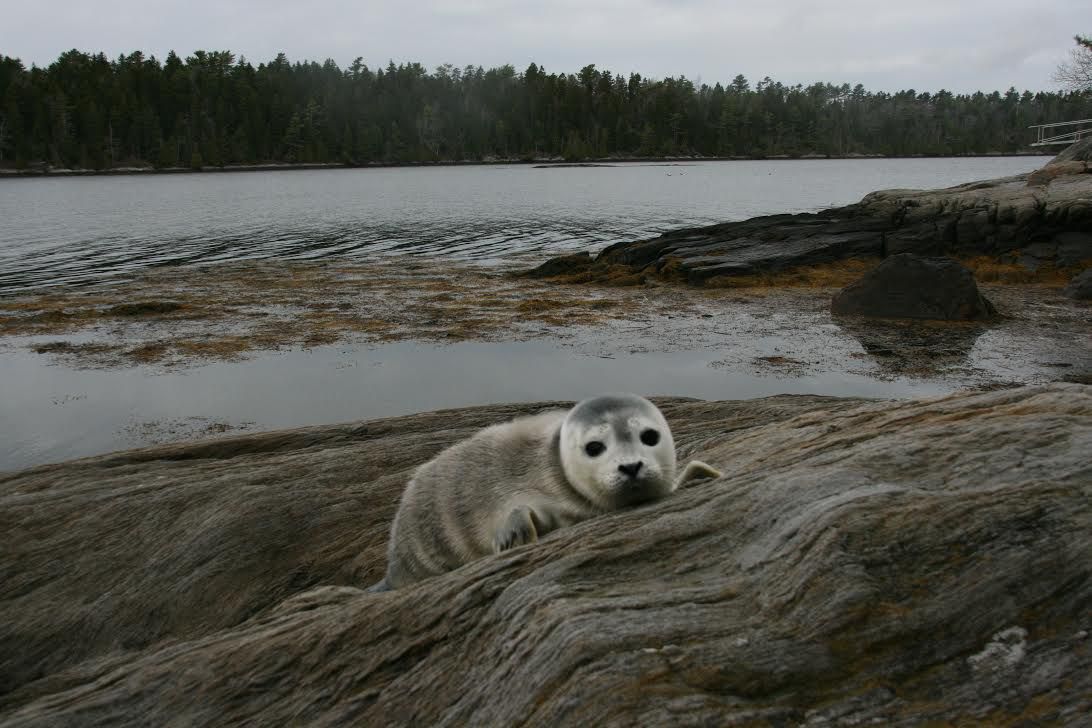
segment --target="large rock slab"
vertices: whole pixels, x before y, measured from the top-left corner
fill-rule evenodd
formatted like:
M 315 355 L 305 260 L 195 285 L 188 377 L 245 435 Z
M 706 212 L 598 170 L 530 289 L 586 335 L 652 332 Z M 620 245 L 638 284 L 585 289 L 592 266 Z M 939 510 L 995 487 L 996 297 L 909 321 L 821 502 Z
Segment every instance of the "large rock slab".
M 1073 724 L 1092 707 L 1092 641 L 1087 634 L 1092 586 L 1092 386 L 1058 384 L 921 401 L 877 402 L 811 397 L 780 397 L 744 402 L 661 401 L 684 458 L 701 456 L 726 474 L 646 507 L 608 515 L 551 534 L 541 541 L 399 591 L 371 595 L 361 590 L 382 574 L 385 539 L 402 485 L 413 466 L 477 428 L 547 404 L 487 407 L 148 449 L 38 468 L 0 478 L 0 722 L 7 726 L 154 724 L 369 725 L 659 725 L 849 723 Z
M 979 291 L 972 272 L 957 261 L 942 257 L 922 257 L 910 254 L 897 254 L 886 259 L 858 280 L 839 291 L 832 299 L 831 312 L 837 315 L 854 315 L 879 318 L 901 318 L 952 321 L 985 320 L 996 316 L 996 309 Z

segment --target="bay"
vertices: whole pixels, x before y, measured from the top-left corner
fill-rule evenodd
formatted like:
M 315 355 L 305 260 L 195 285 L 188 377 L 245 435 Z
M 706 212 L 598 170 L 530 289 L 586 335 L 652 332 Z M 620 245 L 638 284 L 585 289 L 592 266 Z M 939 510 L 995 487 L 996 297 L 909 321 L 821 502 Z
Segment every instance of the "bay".
M 544 255 L 573 250 L 596 250 L 616 242 L 655 235 L 666 230 L 776 213 L 809 211 L 854 202 L 873 190 L 891 188 L 937 188 L 970 181 L 1027 172 L 1044 164 L 1043 157 L 993 157 L 985 158 L 732 161 L 664 165 L 632 163 L 598 167 L 538 168 L 531 165 L 503 165 L 350 169 L 11 179 L 0 180 L 0 295 L 50 285 L 84 284 L 126 276 L 146 267 L 261 259 L 366 259 L 394 255 L 426 255 L 490 263 L 515 255 Z

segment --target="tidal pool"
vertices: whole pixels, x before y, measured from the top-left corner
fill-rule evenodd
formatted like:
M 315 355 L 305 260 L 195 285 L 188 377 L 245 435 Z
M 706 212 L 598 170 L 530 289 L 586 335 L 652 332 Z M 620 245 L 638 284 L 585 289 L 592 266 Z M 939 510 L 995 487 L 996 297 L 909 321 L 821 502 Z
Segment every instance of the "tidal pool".
M 727 350 L 710 349 L 628 353 L 586 345 L 560 346 L 549 339 L 501 343 L 465 342 L 443 345 L 404 342 L 375 346 L 332 345 L 303 350 L 268 352 L 247 361 L 219 362 L 178 371 L 159 371 L 144 367 L 115 370 L 73 369 L 58 365 L 43 365 L 43 357 L 28 350 L 9 351 L 0 356 L 0 370 L 5 392 L 0 418 L 0 471 L 154 443 L 219 434 L 236 430 L 265 430 L 366 419 L 484 403 L 576 399 L 608 390 L 715 399 L 742 399 L 782 393 L 900 397 L 948 392 L 953 388 L 940 381 L 880 380 L 864 373 L 830 372 L 790 376 L 722 364 Z

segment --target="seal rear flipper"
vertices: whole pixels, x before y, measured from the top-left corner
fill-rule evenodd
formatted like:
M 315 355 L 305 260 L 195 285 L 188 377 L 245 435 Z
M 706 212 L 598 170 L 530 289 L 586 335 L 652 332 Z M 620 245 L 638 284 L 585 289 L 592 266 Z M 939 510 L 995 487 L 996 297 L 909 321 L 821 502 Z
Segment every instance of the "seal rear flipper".
M 699 460 L 695 460 L 688 463 L 681 474 L 676 478 L 673 489 L 677 489 L 692 480 L 722 477 L 723 473 L 715 468 Z

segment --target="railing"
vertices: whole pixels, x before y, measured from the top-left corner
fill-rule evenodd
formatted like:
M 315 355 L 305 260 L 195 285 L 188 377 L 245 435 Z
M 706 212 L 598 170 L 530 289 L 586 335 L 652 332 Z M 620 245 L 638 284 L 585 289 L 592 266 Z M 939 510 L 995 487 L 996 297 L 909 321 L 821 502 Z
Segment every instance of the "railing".
M 1084 119 L 1082 120 L 1029 126 L 1028 129 L 1037 129 L 1037 140 L 1029 146 L 1068 145 L 1080 140 L 1084 134 L 1092 134 L 1092 119 Z M 1066 127 L 1069 126 L 1080 126 L 1080 128 L 1070 131 L 1058 133 L 1058 127 Z

